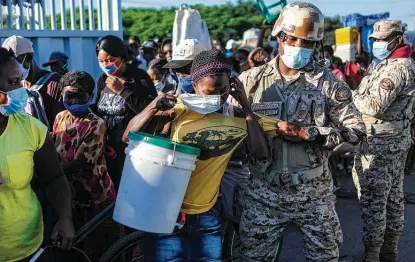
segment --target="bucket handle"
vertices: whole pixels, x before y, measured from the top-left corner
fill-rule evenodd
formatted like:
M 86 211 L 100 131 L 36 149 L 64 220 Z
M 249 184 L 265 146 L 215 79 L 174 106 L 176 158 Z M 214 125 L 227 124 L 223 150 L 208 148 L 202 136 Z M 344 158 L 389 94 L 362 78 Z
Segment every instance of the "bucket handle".
M 168 165 L 170 165 L 174 164 L 176 156 L 176 147 L 178 139 L 178 132 L 176 132 L 176 140 L 171 142 L 174 144 L 173 150 L 173 154 L 172 159 L 168 159 Z M 160 122 L 162 118 L 163 117 L 160 117 L 157 123 L 154 131 L 153 136 L 155 136 Z M 164 112 L 163 110 L 159 110 L 162 112 L 161 116 L 162 116 Z M 182 4 L 182 6 L 185 5 L 187 9 L 187 4 Z M 153 115 L 152 119 L 154 117 Z

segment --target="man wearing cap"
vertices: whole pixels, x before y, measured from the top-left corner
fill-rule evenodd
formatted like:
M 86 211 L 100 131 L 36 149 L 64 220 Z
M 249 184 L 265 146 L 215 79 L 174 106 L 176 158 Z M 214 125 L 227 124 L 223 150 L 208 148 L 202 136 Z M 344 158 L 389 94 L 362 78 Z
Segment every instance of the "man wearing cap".
M 335 197 L 333 193 L 333 183 L 328 164 L 329 151 L 340 154 L 354 151 L 358 147 L 365 130 L 360 114 L 352 103 L 352 93 L 347 84 L 339 80 L 323 62 L 317 62 L 314 54 L 324 35 L 324 16 L 316 6 L 303 2 L 295 2 L 287 5 L 281 12 L 272 32 L 278 39 L 279 55 L 265 65 L 251 69 L 240 75 L 253 111 L 279 120 L 277 124 L 279 137 L 273 138 L 269 137 L 269 144 L 272 152 L 270 161 L 262 162 L 252 160 L 251 167 L 252 177 L 245 194 L 245 206 L 241 220 L 240 234 L 243 245 L 241 251 L 243 261 L 277 261 L 283 235 L 287 225 L 292 223 L 298 226 L 302 234 L 304 246 L 304 255 L 308 261 L 338 261 L 340 247 L 343 237 L 335 207 Z
M 33 54 L 34 52 L 31 41 L 21 36 L 11 36 L 5 40 L 2 46 L 4 48 L 13 50 L 21 67 L 23 75 L 22 78 L 24 81 L 24 86 L 30 90 L 29 95 L 29 104 L 26 110 L 28 113 L 37 118 L 51 129 L 57 114 L 64 110 L 63 104 L 60 100 L 61 96 L 61 92 L 58 87 L 58 84 L 61 78 L 60 74 L 41 69 L 33 59 Z
M 167 68 L 172 69 L 177 76 L 178 80 L 178 85 L 176 90 L 176 94 L 189 93 L 194 93 L 190 71 L 194 59 L 200 52 L 209 50 L 198 40 L 196 39 L 185 39 L 173 49 L 173 56 L 171 61 L 166 64 L 163 68 Z
M 50 66 L 51 71 L 54 72 L 55 72 L 63 76 L 64 75 L 68 72 L 67 65 L 68 61 L 68 57 L 65 53 L 57 51 L 52 53 L 51 54 L 49 59 L 50 60 L 42 64 L 43 67 L 47 67 Z
M 374 26 L 374 30 L 370 38 L 374 40 L 373 53 L 375 57 L 381 61 L 370 74 L 363 79 L 357 92 L 353 96 L 353 101 L 358 110 L 362 113 L 366 128 L 369 147 L 368 151 L 356 156 L 353 177 L 358 190 L 363 222 L 363 240 L 365 247 L 364 261 L 398 261 L 398 249 L 399 237 L 404 227 L 404 203 L 403 186 L 405 162 L 411 144 L 410 123 L 414 116 L 413 110 L 415 98 L 415 62 L 410 58 L 411 48 L 404 44 L 403 33 L 400 21 L 392 20 L 378 21 Z

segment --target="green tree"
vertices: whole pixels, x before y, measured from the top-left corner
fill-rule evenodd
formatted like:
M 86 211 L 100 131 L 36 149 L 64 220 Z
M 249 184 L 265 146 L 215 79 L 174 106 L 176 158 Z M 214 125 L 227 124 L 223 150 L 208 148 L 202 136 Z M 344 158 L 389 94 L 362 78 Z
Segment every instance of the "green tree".
M 202 17 L 206 21 L 212 39 L 218 37 L 225 40 L 230 38 L 237 39 L 242 39 L 243 32 L 253 27 L 260 27 L 264 17 L 262 17 L 257 9 L 254 1 L 250 0 L 239 0 L 234 4 L 228 2 L 224 4 L 211 6 L 199 5 L 191 6 L 199 11 Z M 149 39 L 156 37 L 165 37 L 172 33 L 172 28 L 175 16 L 175 12 L 176 8 L 172 7 L 168 8 L 157 9 L 151 8 L 128 8 L 122 10 L 123 27 L 125 36 L 136 35 L 140 37 L 143 41 Z M 335 17 L 326 17 L 325 22 L 325 32 L 324 45 L 334 45 L 334 30 L 342 27 L 339 15 Z
M 220 5 L 213 6 L 197 5 L 191 7 L 198 10 L 207 24 L 212 38 L 216 37 L 219 33 L 225 39 L 233 38 L 238 39 L 242 38 L 243 31 L 256 26 L 260 26 L 263 19 L 256 8 L 254 1 L 244 1 L 240 0 L 235 4 L 227 3 Z M 155 37 L 164 37 L 171 34 L 175 15 L 176 8 L 169 8 L 156 9 L 146 8 L 131 8 L 123 9 L 122 13 L 124 33 L 127 35 L 136 35 L 144 40 Z

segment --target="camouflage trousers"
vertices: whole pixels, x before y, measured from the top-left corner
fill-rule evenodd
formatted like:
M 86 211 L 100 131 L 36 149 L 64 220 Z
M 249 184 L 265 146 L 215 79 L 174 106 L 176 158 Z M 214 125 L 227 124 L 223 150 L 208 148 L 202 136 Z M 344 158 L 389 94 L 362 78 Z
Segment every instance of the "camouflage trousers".
M 353 171 L 353 178 L 357 189 L 362 213 L 363 227 L 363 240 L 365 247 L 369 248 L 382 246 L 385 232 L 390 233 L 402 233 L 404 225 L 404 202 L 403 185 L 405 164 L 408 151 L 403 150 L 393 154 L 377 153 L 370 153 L 355 157 L 355 163 Z
M 286 188 L 279 191 L 276 187 L 272 187 L 259 179 L 255 178 L 250 182 L 245 195 L 245 207 L 242 215 L 240 229 L 240 234 L 242 242 L 241 261 L 276 261 L 276 256 L 280 246 L 284 231 L 289 223 L 293 223 L 298 226 L 301 232 L 304 246 L 304 253 L 308 261 L 338 261 L 339 253 L 339 246 L 342 244 L 343 238 L 338 217 L 335 208 L 335 197 L 330 193 L 323 197 L 303 202 L 285 202 L 284 200 L 295 199 L 298 195 L 296 189 Z

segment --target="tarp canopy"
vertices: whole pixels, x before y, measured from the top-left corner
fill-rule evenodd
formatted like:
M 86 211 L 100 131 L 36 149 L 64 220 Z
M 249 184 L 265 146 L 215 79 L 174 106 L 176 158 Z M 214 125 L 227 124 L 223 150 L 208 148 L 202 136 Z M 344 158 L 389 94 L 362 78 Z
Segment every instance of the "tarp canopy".
M 380 20 L 384 20 L 389 18 L 390 14 L 389 12 L 384 12 L 386 13 L 382 13 L 367 15 L 362 15 L 358 13 L 354 13 L 349 15 L 343 16 L 342 19 L 345 28 L 346 27 L 358 27 L 371 26 Z

